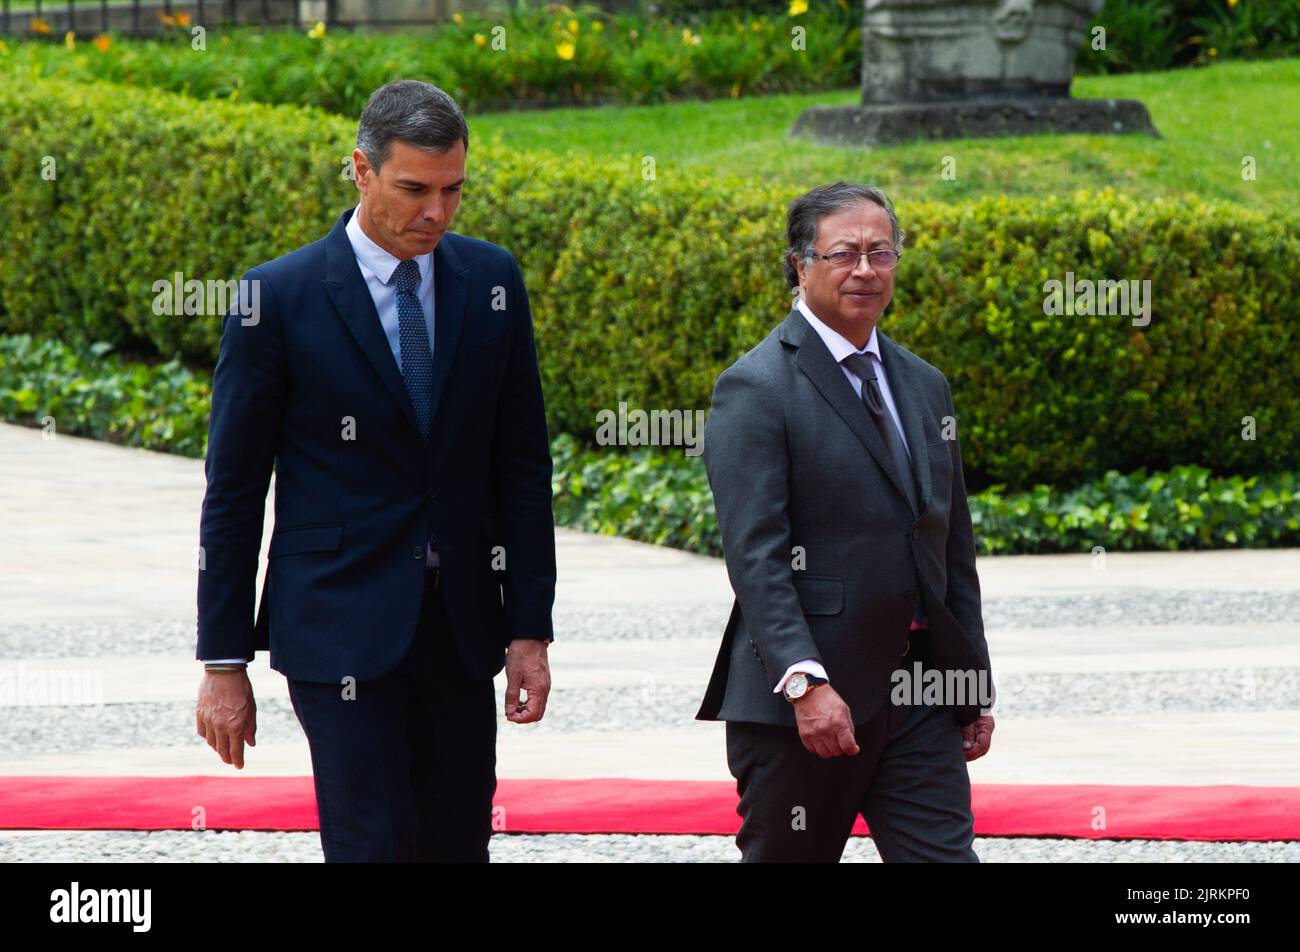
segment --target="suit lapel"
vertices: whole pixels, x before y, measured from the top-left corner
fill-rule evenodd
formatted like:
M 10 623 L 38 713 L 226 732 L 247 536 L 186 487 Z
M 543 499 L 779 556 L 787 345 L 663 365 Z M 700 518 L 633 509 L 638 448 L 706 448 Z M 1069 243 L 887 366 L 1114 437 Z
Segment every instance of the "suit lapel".
M 357 343 L 412 427 L 418 433 L 418 425 L 408 391 L 385 334 L 372 298 L 344 228 L 354 209 L 344 211 L 326 239 L 326 289 L 331 301 Z M 435 290 L 433 375 L 430 419 L 435 421 L 438 406 L 449 374 L 464 321 L 467 298 L 466 271 L 445 235 L 435 248 L 433 261 Z
M 824 343 L 795 306 L 781 326 L 781 339 L 795 346 L 794 362 L 810 380 L 821 395 L 832 407 L 876 461 L 905 501 L 909 498 L 894 470 L 888 450 L 868 413 Z M 893 376 L 890 380 L 892 392 Z M 909 442 L 913 439 L 909 432 Z
M 910 453 L 912 467 L 921 490 L 921 514 L 928 508 L 932 490 L 925 429 L 920 413 L 921 403 L 916 379 L 899 353 L 899 346 L 877 328 L 876 332 L 891 393 L 899 413 Z
M 325 286 L 332 303 L 362 351 L 411 425 L 418 433 L 418 425 L 407 389 L 393 355 L 373 301 L 345 230 L 346 223 L 355 210 L 350 208 L 342 214 L 326 239 L 326 273 Z
M 464 322 L 468 291 L 467 271 L 444 234 L 435 249 L 433 258 L 435 289 L 433 376 L 430 419 L 436 422 L 438 407 L 446 385 Z

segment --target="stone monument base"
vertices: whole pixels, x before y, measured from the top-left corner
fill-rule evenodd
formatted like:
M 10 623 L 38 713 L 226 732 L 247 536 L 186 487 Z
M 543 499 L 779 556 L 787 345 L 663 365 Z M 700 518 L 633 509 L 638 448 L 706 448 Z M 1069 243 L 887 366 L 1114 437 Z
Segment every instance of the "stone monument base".
M 1060 98 L 1018 98 L 846 106 L 815 106 L 804 110 L 790 130 L 790 135 L 808 137 L 825 144 L 860 147 L 896 144 L 914 140 L 1030 135 L 1044 133 L 1116 134 L 1121 133 L 1145 133 L 1159 137 L 1145 106 L 1140 101 L 1123 99 L 1080 99 Z

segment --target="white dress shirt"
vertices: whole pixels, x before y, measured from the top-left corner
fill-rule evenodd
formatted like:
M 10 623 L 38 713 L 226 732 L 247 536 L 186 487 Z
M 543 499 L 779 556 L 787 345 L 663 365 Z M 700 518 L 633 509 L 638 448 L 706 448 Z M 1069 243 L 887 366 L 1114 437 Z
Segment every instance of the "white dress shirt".
M 401 368 L 400 329 L 395 287 L 389 284 L 400 260 L 375 243 L 360 226 L 360 204 L 346 223 L 345 230 L 373 301 L 399 373 Z M 431 355 L 434 347 L 435 294 L 434 289 L 433 252 L 414 256 L 421 276 L 417 294 L 424 311 Z M 426 567 L 435 567 L 439 565 L 438 553 L 426 543 Z M 249 659 L 211 659 L 203 663 L 246 663 Z

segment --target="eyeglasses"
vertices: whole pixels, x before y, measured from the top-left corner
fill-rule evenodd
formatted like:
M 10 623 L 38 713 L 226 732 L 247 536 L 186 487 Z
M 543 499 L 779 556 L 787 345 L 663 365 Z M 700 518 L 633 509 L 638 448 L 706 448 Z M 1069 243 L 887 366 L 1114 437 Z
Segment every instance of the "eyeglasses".
M 847 270 L 856 268 L 858 261 L 862 255 L 867 255 L 870 266 L 874 269 L 893 270 L 901 256 L 900 252 L 890 249 L 878 249 L 869 251 L 852 251 L 848 250 L 836 251 L 829 254 L 819 254 L 814 251 L 813 256 L 827 261 L 833 270 Z

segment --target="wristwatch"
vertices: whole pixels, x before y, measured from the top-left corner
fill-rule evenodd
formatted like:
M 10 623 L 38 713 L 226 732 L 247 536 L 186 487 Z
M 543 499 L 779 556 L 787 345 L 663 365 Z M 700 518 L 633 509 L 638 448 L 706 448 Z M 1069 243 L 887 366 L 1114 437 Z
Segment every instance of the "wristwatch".
M 828 679 L 819 677 L 802 671 L 793 673 L 787 681 L 783 692 L 786 699 L 793 703 L 810 693 L 815 687 L 828 683 Z

